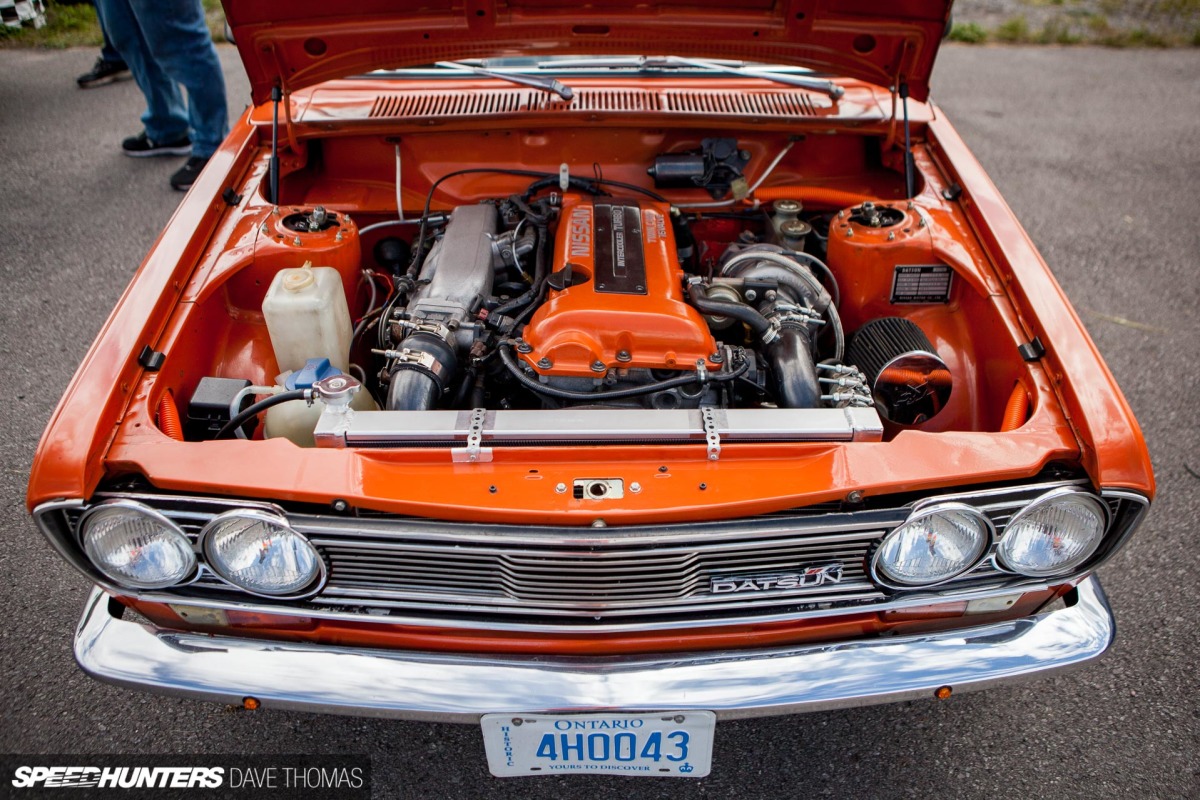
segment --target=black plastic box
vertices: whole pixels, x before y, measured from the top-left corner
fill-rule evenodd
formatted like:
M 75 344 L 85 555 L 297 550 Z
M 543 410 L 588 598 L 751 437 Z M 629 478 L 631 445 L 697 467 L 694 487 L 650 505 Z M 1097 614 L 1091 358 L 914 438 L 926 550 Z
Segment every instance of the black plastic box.
M 243 379 L 204 377 L 199 382 L 188 405 L 186 422 L 184 427 L 185 439 L 189 441 L 201 441 L 215 438 L 217 434 L 230 419 L 230 405 L 239 391 L 251 385 L 250 381 Z M 253 395 L 247 394 L 239 405 L 239 411 L 250 405 L 254 399 Z M 257 421 L 251 420 L 244 427 L 248 435 L 252 434 Z

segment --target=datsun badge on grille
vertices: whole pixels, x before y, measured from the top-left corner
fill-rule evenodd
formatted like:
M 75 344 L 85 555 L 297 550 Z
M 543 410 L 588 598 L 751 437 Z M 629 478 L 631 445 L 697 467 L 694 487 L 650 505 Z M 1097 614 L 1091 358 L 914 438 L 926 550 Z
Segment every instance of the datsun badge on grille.
M 842 580 L 842 566 L 839 562 L 826 565 L 810 567 L 798 572 L 712 577 L 710 584 L 710 593 L 714 594 L 796 589 L 814 587 L 826 584 L 836 584 Z

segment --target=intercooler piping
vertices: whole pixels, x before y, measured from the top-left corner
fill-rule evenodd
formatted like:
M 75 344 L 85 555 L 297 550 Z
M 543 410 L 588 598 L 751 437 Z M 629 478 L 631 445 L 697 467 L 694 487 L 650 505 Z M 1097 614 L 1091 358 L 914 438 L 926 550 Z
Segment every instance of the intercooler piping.
M 797 328 L 784 327 L 766 349 L 766 354 L 771 363 L 776 389 L 776 398 L 780 405 L 787 408 L 815 408 L 820 406 L 821 391 L 812 357 L 812 344 L 808 331 Z
M 409 360 L 397 364 L 391 376 L 388 393 L 387 408 L 394 410 L 433 410 L 447 388 L 448 378 L 456 373 L 458 361 L 454 348 L 447 341 L 433 334 L 418 332 L 403 339 L 404 351 Z

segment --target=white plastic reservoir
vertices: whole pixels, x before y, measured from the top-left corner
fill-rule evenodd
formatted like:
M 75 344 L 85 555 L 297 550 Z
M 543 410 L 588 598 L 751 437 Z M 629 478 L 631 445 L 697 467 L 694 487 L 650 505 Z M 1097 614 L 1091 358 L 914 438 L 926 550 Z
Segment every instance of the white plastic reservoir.
M 303 400 L 292 400 L 267 409 L 264 432 L 264 438 L 284 437 L 301 447 L 313 447 L 315 443 L 315 429 L 325 404 L 317 398 L 310 406 Z M 368 391 L 362 389 L 353 395 L 350 405 L 352 409 L 363 411 L 375 411 L 380 409 Z
M 341 274 L 331 267 L 313 267 L 307 261 L 302 267 L 283 269 L 276 274 L 267 292 L 262 309 L 279 370 L 283 372 L 301 369 L 308 358 L 326 358 L 341 371 L 348 371 L 352 327 Z

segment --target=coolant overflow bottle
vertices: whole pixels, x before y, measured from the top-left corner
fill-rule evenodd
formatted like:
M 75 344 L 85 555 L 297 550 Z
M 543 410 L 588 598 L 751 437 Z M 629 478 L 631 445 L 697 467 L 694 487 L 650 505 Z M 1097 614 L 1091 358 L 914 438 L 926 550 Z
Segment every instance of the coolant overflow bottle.
M 276 274 L 266 294 L 262 309 L 280 372 L 300 370 L 309 358 L 327 358 L 332 365 L 343 372 L 348 370 L 352 327 L 341 274 L 331 267 L 314 267 L 307 261 L 302 267 L 283 269 Z

